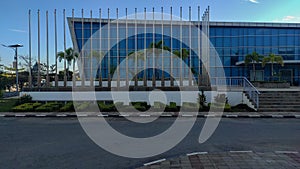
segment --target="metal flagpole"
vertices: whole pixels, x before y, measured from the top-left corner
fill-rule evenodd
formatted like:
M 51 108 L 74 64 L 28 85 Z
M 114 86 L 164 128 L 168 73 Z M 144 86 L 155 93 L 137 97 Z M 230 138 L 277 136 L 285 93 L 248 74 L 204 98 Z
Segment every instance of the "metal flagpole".
M 125 23 L 126 29 L 125 28 L 126 33 L 126 37 L 125 35 L 126 39 L 126 86 L 129 86 L 129 78 L 128 73 L 129 75 L 128 66 L 128 58 L 129 60 L 128 56 L 129 52 L 128 54 L 128 19 L 127 21 L 128 17 L 128 13 L 127 8 L 125 9 L 126 15 L 126 21 L 125 19 L 126 25 Z
M 92 14 L 92 10 L 90 10 L 90 36 L 91 34 L 90 39 L 90 85 L 91 87 L 94 86 L 94 82 L 93 71 L 93 25 L 92 18 L 93 20 Z
M 46 11 L 46 58 L 47 62 L 46 60 L 47 64 L 46 62 L 47 66 L 46 81 L 47 87 L 48 87 L 50 86 L 49 79 L 50 81 L 49 76 L 49 32 L 48 28 L 49 30 L 48 25 L 48 11 Z
M 200 74 L 200 68 L 202 57 L 200 49 L 201 45 L 200 46 L 201 41 L 201 37 L 202 37 L 200 33 L 200 6 L 198 6 L 198 37 L 197 35 L 198 39 L 197 37 L 198 43 L 198 87 L 201 83 L 200 78 L 201 77 Z
M 153 40 L 152 39 L 153 43 L 152 41 L 153 44 L 152 49 L 153 60 L 152 61 L 153 67 L 152 69 L 153 71 L 152 74 L 153 72 L 152 77 L 152 86 L 155 87 L 156 85 L 156 76 L 155 74 L 156 70 L 155 72 L 156 67 L 155 62 L 155 43 L 156 45 L 155 40 L 155 21 L 154 6 L 153 8 L 153 12 L 152 10 L 153 14 L 153 36 L 152 34 L 153 38 L 152 36 Z
M 147 65 L 146 67 L 147 63 L 147 50 L 144 50 L 144 66 L 143 77 L 144 85 L 146 88 L 147 84 Z M 147 27 L 146 8 L 144 8 L 144 49 L 146 49 L 146 43 L 147 41 L 146 42 L 147 35 L 146 37 Z
M 161 64 L 162 64 L 161 67 L 162 76 L 161 77 L 161 86 L 163 87 L 165 86 L 164 75 L 164 41 L 163 37 L 164 39 L 163 33 L 164 35 L 164 26 L 163 21 L 164 23 L 163 18 L 164 20 L 163 15 L 163 7 L 161 7 L 161 32 L 162 30 L 161 34 L 162 38 L 161 36 L 162 40 L 161 51 L 161 61 L 162 59 Z
M 73 87 L 76 87 L 76 76 L 75 69 L 75 65 L 73 65 L 73 76 L 72 77 Z M 75 28 L 74 25 L 75 27 L 74 22 L 74 9 L 72 9 L 72 26 L 75 32 Z M 78 58 L 74 58 L 74 55 L 75 49 L 73 49 L 73 54 L 72 52 L 73 56 L 73 64 L 77 63 L 76 62 L 76 59 L 78 59 Z
M 182 56 L 183 52 L 182 51 L 182 21 L 183 23 L 182 18 L 182 7 L 180 7 L 180 86 L 183 86 L 183 80 L 182 73 L 183 69 L 182 66 L 183 68 L 182 62 L 183 62 L 182 58 L 183 60 Z
M 31 48 L 31 10 L 29 10 L 29 16 L 28 14 L 29 20 L 29 61 L 28 65 L 29 69 L 29 80 L 28 78 L 29 84 L 30 89 L 32 86 L 32 76 L 31 72 L 32 74 L 31 62 L 32 58 L 31 53 L 32 55 Z
M 137 8 L 135 8 L 135 53 L 134 51 L 135 57 L 134 67 L 135 73 L 134 80 L 135 84 L 134 82 L 135 85 L 133 86 L 138 86 L 138 80 L 137 65 L 138 67 L 137 62 Z
M 191 27 L 191 23 L 192 25 L 191 20 L 191 7 L 189 7 L 189 67 L 190 71 L 188 72 L 189 76 L 189 86 L 192 86 L 192 68 L 193 70 L 192 63 L 192 56 L 191 58 L 192 54 L 192 40 Z
M 170 49 L 170 68 L 171 66 L 170 73 L 170 85 L 171 87 L 174 86 L 173 70 L 173 55 L 172 57 L 173 53 L 172 55 L 173 49 L 173 20 L 172 11 L 172 7 L 170 7 L 170 28 L 171 34 L 170 32 L 171 36 Z
M 56 12 L 56 8 L 54 11 L 54 23 L 55 39 L 55 87 L 58 87 L 58 70 L 57 55 L 57 21 Z
M 38 87 L 41 87 L 41 72 L 40 57 L 40 10 L 38 10 L 38 77 L 37 79 L 38 83 Z
M 85 86 L 85 56 L 84 41 L 84 10 L 83 8 L 81 12 L 82 14 L 82 19 L 81 17 L 82 26 L 81 30 L 82 36 L 82 40 L 81 38 L 82 43 L 81 56 L 82 68 L 80 69 L 82 69 L 81 73 L 82 71 L 81 76 L 81 86 Z
M 108 42 L 107 40 L 108 44 L 108 50 L 107 48 L 108 52 L 108 86 L 110 89 L 111 85 L 111 77 L 110 72 L 111 74 L 110 70 L 111 66 L 109 65 L 111 64 L 110 59 L 111 59 L 110 56 L 111 58 L 110 53 L 110 10 L 108 7 L 108 25 L 107 23 L 108 27 Z
M 117 7 L 116 10 L 116 17 L 117 15 L 116 19 L 117 33 L 116 31 L 117 35 L 117 45 L 116 43 L 117 47 L 117 64 L 116 66 L 117 70 L 116 68 L 117 74 L 117 87 L 119 90 L 120 84 L 120 69 L 119 71 L 120 67 L 119 68 L 120 60 L 120 54 L 119 50 L 120 52 L 119 41 L 119 12 Z
M 70 70 L 66 70 L 66 63 L 67 65 L 66 60 L 66 26 L 65 19 L 66 15 L 65 12 L 65 8 L 63 11 L 63 22 L 64 36 L 63 34 L 64 38 L 64 70 L 65 68 L 64 73 L 64 87 L 68 86 L 67 85 L 67 79 L 68 81 L 67 77 L 67 73 L 68 74 L 70 73 L 66 72 Z
M 99 56 L 100 54 L 99 58 L 100 56 L 99 61 L 101 61 L 97 64 L 99 64 L 99 87 L 102 87 L 102 60 L 104 56 L 103 57 L 102 46 L 102 12 L 100 7 L 99 12 Z

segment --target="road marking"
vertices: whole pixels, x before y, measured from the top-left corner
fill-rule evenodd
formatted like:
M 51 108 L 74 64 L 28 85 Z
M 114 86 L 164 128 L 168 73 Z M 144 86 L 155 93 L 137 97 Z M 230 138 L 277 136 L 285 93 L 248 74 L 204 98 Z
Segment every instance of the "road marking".
M 148 166 L 153 164 L 158 163 L 165 161 L 166 161 L 165 157 L 164 159 L 157 160 L 152 162 L 146 163 L 145 162 L 144 166 Z
M 160 115 L 163 117 L 172 117 L 172 115 Z
M 203 115 L 206 117 L 216 117 L 216 115 Z
M 46 117 L 46 115 L 38 114 L 39 115 L 34 115 L 37 117 Z
M 138 116 L 142 117 L 150 117 L 150 115 L 142 114 Z
M 231 153 L 253 153 L 253 151 L 249 150 L 247 151 L 228 151 Z
M 129 117 L 129 115 L 127 114 L 122 115 L 124 114 L 122 114 L 118 116 L 123 117 Z
M 55 116 L 60 117 L 66 117 L 68 115 L 62 114 L 58 114 Z
M 247 115 L 251 118 L 258 118 L 262 116 L 259 115 Z
M 182 115 L 182 117 L 193 117 L 193 115 Z
M 15 117 L 25 117 L 25 114 L 16 114 Z
M 239 116 L 237 115 L 226 115 L 227 118 L 233 118 L 231 117 L 237 118 Z
M 283 118 L 285 116 L 281 115 L 272 115 L 273 118 Z
M 104 115 L 100 114 L 102 115 L 96 115 L 99 117 L 108 117 L 108 115 Z
M 81 114 L 77 115 L 77 117 L 87 117 L 89 115 L 85 114 Z
M 200 155 L 208 154 L 208 152 L 196 152 L 192 153 L 186 154 L 187 156 Z
M 298 152 L 296 151 L 275 151 L 275 153 L 282 154 L 298 154 Z

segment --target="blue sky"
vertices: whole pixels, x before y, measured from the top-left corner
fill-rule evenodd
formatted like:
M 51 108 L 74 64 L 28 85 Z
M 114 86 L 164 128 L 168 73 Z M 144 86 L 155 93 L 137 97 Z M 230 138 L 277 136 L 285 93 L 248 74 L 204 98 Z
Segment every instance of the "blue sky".
M 88 18 L 90 9 L 94 11 L 94 16 L 97 17 L 99 8 L 102 8 L 104 12 L 103 17 L 107 17 L 106 12 L 107 8 L 111 8 L 113 18 L 115 15 L 115 8 L 119 8 L 120 16 L 124 16 L 126 6 L 129 13 L 134 13 L 134 8 L 138 8 L 138 11 L 143 11 L 145 6 L 150 11 L 154 6 L 157 12 L 162 6 L 168 14 L 170 6 L 172 6 L 175 15 L 179 15 L 179 7 L 183 6 L 184 16 L 187 19 L 188 9 L 191 5 L 193 12 L 193 19 L 196 19 L 197 11 L 197 6 L 201 6 L 202 11 L 209 5 L 211 8 L 211 21 L 244 21 L 275 22 L 291 22 L 300 23 L 300 15 L 299 10 L 300 4 L 300 0 L 290 0 L 286 1 L 280 0 L 187 0 L 183 1 L 175 0 L 103 0 L 42 0 L 12 0 L 6 1 L 1 1 L 0 19 L 1 21 L 0 32 L 0 44 L 6 44 L 6 45 L 18 43 L 22 44 L 25 46 L 19 50 L 19 55 L 28 55 L 28 10 L 32 9 L 32 33 L 35 34 L 32 38 L 32 54 L 33 58 L 37 58 L 37 39 L 36 35 L 37 29 L 37 10 L 41 9 L 41 43 L 42 41 L 41 54 L 42 62 L 45 62 L 45 11 L 49 10 L 50 44 L 50 50 L 49 54 L 50 58 L 50 64 L 54 63 L 54 53 L 53 14 L 54 9 L 58 9 L 58 16 L 59 42 L 63 41 L 62 30 L 62 10 L 67 9 L 67 16 L 71 16 L 71 9 L 75 9 L 75 15 L 80 16 L 80 12 L 82 8 L 85 9 L 86 18 L 87 16 Z M 13 59 L 13 50 L 0 46 L 0 50 L 1 64 L 10 65 Z M 71 41 L 68 34 L 68 42 L 67 46 L 71 46 Z M 63 45 L 59 45 L 58 51 L 63 49 Z M 67 27 L 67 34 L 69 31 Z

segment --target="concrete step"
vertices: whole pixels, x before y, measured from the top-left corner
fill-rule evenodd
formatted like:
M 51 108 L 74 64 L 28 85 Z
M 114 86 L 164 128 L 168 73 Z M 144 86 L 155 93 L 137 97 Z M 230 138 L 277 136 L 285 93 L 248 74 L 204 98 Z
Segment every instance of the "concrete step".
M 300 102 L 289 101 L 285 101 L 279 100 L 281 101 L 276 100 L 272 101 L 260 100 L 260 105 L 300 105 Z
M 300 105 L 260 105 L 259 109 L 260 108 L 280 108 L 278 109 L 283 108 L 289 108 L 296 109 L 300 109 Z
M 279 108 L 281 109 L 277 108 L 279 109 L 269 108 L 259 108 L 258 111 L 263 112 L 275 112 L 273 111 L 280 112 L 299 112 L 300 110 L 300 109 L 286 108 Z
M 270 111 L 283 112 L 295 112 L 300 111 L 300 91 L 263 91 L 259 96 L 260 105 L 259 106 L 259 111 L 270 112 Z

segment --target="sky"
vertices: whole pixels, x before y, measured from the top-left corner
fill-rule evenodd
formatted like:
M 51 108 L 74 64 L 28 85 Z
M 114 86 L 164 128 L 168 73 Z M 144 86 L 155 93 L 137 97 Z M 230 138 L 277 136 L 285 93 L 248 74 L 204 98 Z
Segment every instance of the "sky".
M 207 6 L 210 6 L 211 12 L 211 21 L 236 21 L 259 22 L 281 22 L 300 23 L 300 15 L 299 10 L 300 4 L 300 0 L 290 0 L 286 1 L 280 0 L 183 0 L 97 0 L 23 0 L 5 0 L 0 2 L 0 19 L 1 23 L 0 30 L 0 44 L 8 45 L 13 44 L 22 44 L 25 46 L 19 49 L 19 55 L 27 56 L 29 52 L 28 43 L 28 11 L 31 10 L 32 26 L 32 55 L 33 59 L 37 59 L 37 11 L 41 10 L 41 61 L 45 62 L 46 51 L 45 24 L 46 11 L 49 10 L 49 50 L 50 64 L 54 64 L 55 60 L 54 43 L 54 32 L 53 34 L 54 20 L 53 11 L 57 8 L 58 34 L 58 40 L 59 42 L 58 51 L 63 51 L 63 18 L 62 11 L 66 8 L 66 15 L 71 16 L 72 9 L 75 9 L 75 16 L 81 17 L 81 9 L 85 10 L 85 17 L 89 17 L 90 10 L 93 11 L 94 17 L 98 17 L 99 8 L 103 9 L 103 18 L 107 17 L 107 9 L 111 8 L 111 18 L 115 18 L 115 9 L 118 8 L 120 12 L 119 17 L 125 16 L 125 8 L 128 8 L 128 13 L 133 14 L 136 7 L 140 13 L 146 7 L 149 12 L 153 6 L 158 13 L 163 6 L 164 12 L 168 13 L 171 5 L 173 8 L 173 15 L 179 15 L 179 8 L 182 6 L 184 12 L 183 17 L 187 19 L 189 6 L 192 6 L 192 19 L 197 21 L 197 7 L 200 6 L 203 12 Z M 0 46 L 0 64 L 11 66 L 13 60 L 14 50 Z M 67 28 L 67 47 L 72 47 L 68 26 Z M 62 68 L 62 62 L 58 66 Z

